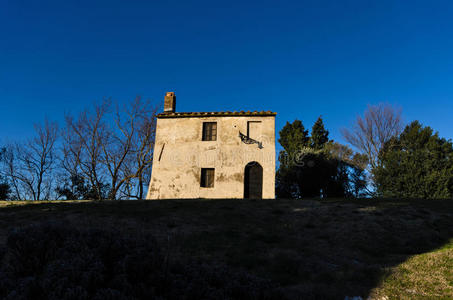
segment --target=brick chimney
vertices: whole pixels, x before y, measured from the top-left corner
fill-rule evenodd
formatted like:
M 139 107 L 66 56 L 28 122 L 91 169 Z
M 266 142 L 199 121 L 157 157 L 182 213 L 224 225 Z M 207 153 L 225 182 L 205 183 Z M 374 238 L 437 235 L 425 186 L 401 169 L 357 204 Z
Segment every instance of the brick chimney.
M 175 112 L 176 102 L 176 97 L 174 92 L 167 92 L 165 96 L 164 103 L 164 112 Z

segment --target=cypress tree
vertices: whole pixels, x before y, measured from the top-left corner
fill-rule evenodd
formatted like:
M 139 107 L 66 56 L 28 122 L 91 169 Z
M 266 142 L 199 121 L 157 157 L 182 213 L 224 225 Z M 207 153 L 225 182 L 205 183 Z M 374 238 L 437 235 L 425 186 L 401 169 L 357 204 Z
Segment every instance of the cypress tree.
M 279 133 L 280 137 L 278 141 L 284 149 L 287 154 L 292 155 L 304 147 L 309 147 L 309 141 L 308 130 L 305 130 L 304 126 L 300 120 L 296 120 L 292 123 L 287 122 L 286 124 Z
M 312 148 L 317 150 L 322 149 L 329 140 L 329 131 L 326 130 L 323 123 L 322 117 L 320 116 L 314 124 L 312 128 L 312 130 L 310 140 L 311 146 Z

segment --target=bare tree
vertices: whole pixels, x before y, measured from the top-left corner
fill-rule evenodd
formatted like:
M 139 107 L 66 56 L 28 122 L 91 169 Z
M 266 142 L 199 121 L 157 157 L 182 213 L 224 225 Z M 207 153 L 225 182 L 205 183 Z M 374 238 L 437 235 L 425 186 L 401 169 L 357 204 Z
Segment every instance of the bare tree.
M 55 144 L 58 138 L 58 128 L 57 124 L 46 120 L 43 126 L 39 125 L 35 125 L 36 136 L 28 140 L 24 143 L 17 143 L 8 145 L 5 154 L 2 171 L 4 176 L 7 177 L 13 188 L 14 198 L 20 200 L 31 199 L 36 200 L 49 199 L 52 192 L 52 183 L 51 174 L 55 165 L 56 157 Z
M 135 134 L 131 135 L 132 148 L 123 166 L 122 171 L 124 175 L 125 182 L 121 194 L 127 198 L 143 199 L 145 194 L 144 187 L 149 184 L 153 155 L 156 127 L 156 116 L 158 112 L 158 107 L 153 105 L 148 101 L 142 102 L 140 98 L 136 98 L 127 111 L 131 119 L 135 114 Z
M 96 105 L 93 114 L 86 110 L 76 119 L 69 115 L 66 116 L 66 126 L 63 136 L 63 156 L 62 165 L 65 171 L 71 176 L 83 176 L 96 191 L 96 199 L 106 198 L 113 199 L 128 197 L 142 199 L 144 194 L 143 187 L 145 183 L 145 174 L 150 168 L 154 143 L 155 123 L 157 109 L 148 101 L 143 101 L 138 97 L 128 105 L 118 107 L 112 112 L 110 101 L 104 101 L 101 105 Z M 108 195 L 105 195 L 105 185 L 108 181 Z
M 13 189 L 13 194 L 12 199 L 19 200 L 23 200 L 19 180 L 16 175 L 16 169 L 18 168 L 16 159 L 15 158 L 15 145 L 10 144 L 5 147 L 5 150 L 2 162 L 2 175 L 8 180 L 11 185 Z
M 100 104 L 95 106 L 93 114 L 87 110 L 83 111 L 76 120 L 70 115 L 66 115 L 66 126 L 63 134 L 63 152 L 62 167 L 72 176 L 81 175 L 84 179 L 88 181 L 95 194 L 95 198 L 99 200 L 105 198 L 104 169 L 102 164 L 103 146 L 109 136 L 109 130 L 105 119 L 110 107 L 110 100 L 105 100 Z
M 398 109 L 388 104 L 380 104 L 368 107 L 363 116 L 358 116 L 351 129 L 345 128 L 341 130 L 342 134 L 346 141 L 356 148 L 362 153 L 367 155 L 371 170 L 379 165 L 379 161 L 378 156 L 379 152 L 390 138 L 401 133 L 402 125 L 401 109 Z
M 110 138 L 103 144 L 104 156 L 104 162 L 109 172 L 111 180 L 110 199 L 116 199 L 119 192 L 124 185 L 128 186 L 121 190 L 129 192 L 121 194 L 131 197 L 141 199 L 143 198 L 143 186 L 144 172 L 148 170 L 152 162 L 153 156 L 155 125 L 155 118 L 157 111 L 156 107 L 153 107 L 149 101 L 142 101 L 140 97 L 136 97 L 129 105 L 123 107 L 122 109 L 116 108 L 115 121 L 115 127 L 111 132 Z M 135 188 L 131 183 L 136 182 Z

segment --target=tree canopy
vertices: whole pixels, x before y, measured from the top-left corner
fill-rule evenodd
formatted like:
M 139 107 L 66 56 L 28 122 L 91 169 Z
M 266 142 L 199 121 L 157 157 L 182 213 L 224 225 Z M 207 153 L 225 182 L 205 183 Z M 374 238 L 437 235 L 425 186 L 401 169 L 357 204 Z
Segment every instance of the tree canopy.
M 325 144 L 329 141 L 329 131 L 326 130 L 322 119 L 320 115 L 314 124 L 312 128 L 310 140 L 311 144 L 311 148 L 316 149 L 318 150 L 323 148 Z
M 293 154 L 300 150 L 301 148 L 310 146 L 309 145 L 310 140 L 308 130 L 304 130 L 306 129 L 300 120 L 296 120 L 292 123 L 287 122 L 286 124 L 280 132 L 280 137 L 278 141 L 282 147 L 283 147 L 287 154 Z
M 325 129 L 322 118 L 320 116 L 313 125 L 310 137 L 299 119 L 291 123 L 287 122 L 281 131 L 279 141 L 284 149 L 279 156 L 280 165 L 276 177 L 277 184 L 276 189 L 277 197 L 334 197 L 361 196 L 363 190 L 366 185 L 363 162 L 367 158 L 356 154 L 348 147 L 329 140 L 329 132 Z
M 439 137 L 438 133 L 433 133 L 433 129 L 429 127 L 423 127 L 418 121 L 414 121 L 406 127 L 400 135 L 389 140 L 385 145 L 379 155 L 381 163 L 374 171 L 378 195 L 386 197 L 425 198 L 453 198 L 453 146 L 451 141 Z
M 341 131 L 343 136 L 348 143 L 362 153 L 367 155 L 371 171 L 379 165 L 379 152 L 387 141 L 401 133 L 403 127 L 402 122 L 401 109 L 388 104 L 381 103 L 377 105 L 369 105 L 363 116 L 358 116 L 351 128 L 343 128 Z

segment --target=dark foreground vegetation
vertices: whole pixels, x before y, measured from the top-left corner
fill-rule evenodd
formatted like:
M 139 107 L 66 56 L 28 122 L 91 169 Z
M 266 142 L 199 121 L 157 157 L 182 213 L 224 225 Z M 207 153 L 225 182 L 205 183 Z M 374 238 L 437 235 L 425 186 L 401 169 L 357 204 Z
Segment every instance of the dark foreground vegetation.
M 270 282 L 250 275 L 245 272 L 233 271 L 222 265 L 188 260 L 182 261 L 172 261 L 162 250 L 151 236 L 134 234 L 126 236 L 118 236 L 114 231 L 102 229 L 82 229 L 59 222 L 48 222 L 41 224 L 28 226 L 14 231 L 9 235 L 0 274 L 0 296 L 4 299 L 160 299 L 281 299 L 277 289 L 272 288 Z
M 192 200 L 80 202 L 67 202 L 18 205 L 16 201 L 0 203 L 0 298 L 19 299 L 160 299 L 342 299 L 346 296 L 360 296 L 375 299 L 385 296 L 397 299 L 453 298 L 453 252 L 451 248 L 453 235 L 453 202 L 444 200 L 417 200 L 405 201 L 364 199 L 351 201 L 267 200 Z

